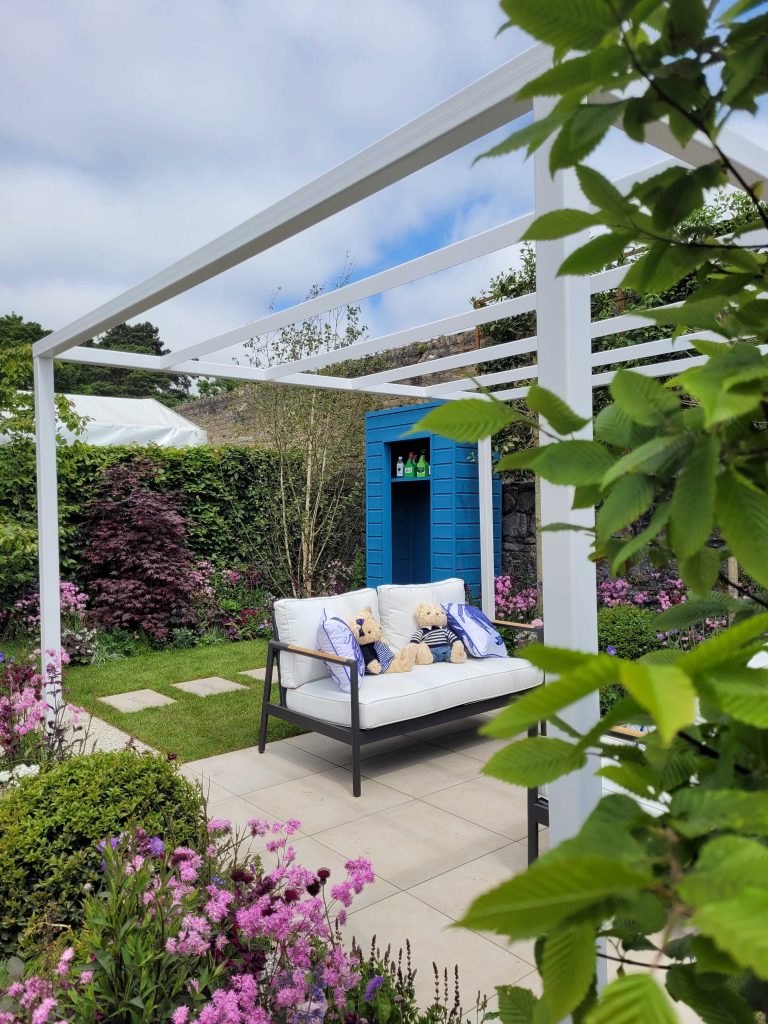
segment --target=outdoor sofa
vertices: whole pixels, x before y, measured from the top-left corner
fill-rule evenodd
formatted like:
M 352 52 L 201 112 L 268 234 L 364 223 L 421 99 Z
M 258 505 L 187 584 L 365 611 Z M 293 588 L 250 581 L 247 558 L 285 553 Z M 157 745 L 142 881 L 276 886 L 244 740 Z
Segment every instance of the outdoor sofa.
M 416 667 L 408 673 L 358 676 L 356 662 L 317 651 L 316 640 L 323 612 L 348 620 L 368 606 L 382 625 L 385 640 L 394 650 L 406 646 L 415 628 L 414 611 L 419 603 L 465 602 L 465 581 L 454 578 L 435 583 L 412 585 L 385 585 L 328 597 L 277 600 L 274 607 L 274 639 L 269 643 L 259 738 L 259 752 L 265 751 L 268 719 L 272 716 L 351 745 L 353 795 L 361 795 L 361 747 L 382 739 L 466 718 L 504 706 L 509 700 L 543 683 L 542 673 L 523 658 L 468 658 L 465 664 L 442 663 Z M 351 693 L 344 693 L 329 674 L 326 663 L 334 659 L 349 666 L 351 673 Z M 539 634 L 538 627 L 496 620 L 496 626 Z M 271 702 L 272 683 L 276 665 L 280 687 L 280 704 Z

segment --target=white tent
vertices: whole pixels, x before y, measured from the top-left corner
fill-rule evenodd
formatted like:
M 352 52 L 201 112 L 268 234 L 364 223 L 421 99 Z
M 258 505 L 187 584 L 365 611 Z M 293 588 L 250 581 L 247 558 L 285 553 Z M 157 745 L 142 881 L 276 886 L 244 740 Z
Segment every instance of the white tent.
M 558 172 L 552 179 L 547 162 L 551 141 L 539 148 L 530 164 L 534 187 L 533 212 L 255 321 L 158 357 L 80 346 L 83 341 L 180 294 L 315 225 L 489 133 L 532 112 L 535 121 L 550 113 L 551 99 L 517 100 L 520 88 L 552 64 L 549 48 L 538 44 L 322 176 L 146 280 L 48 336 L 34 345 L 42 634 L 44 649 L 60 648 L 59 571 L 53 377 L 54 358 L 83 363 L 420 398 L 452 400 L 472 394 L 477 385 L 507 385 L 495 395 L 505 401 L 525 395 L 531 379 L 557 393 L 579 413 L 590 416 L 593 388 L 606 385 L 614 374 L 603 366 L 633 360 L 642 374 L 664 376 L 700 362 L 698 354 L 673 362 L 648 362 L 664 355 L 689 350 L 698 334 L 639 343 L 607 355 L 592 348 L 593 339 L 646 325 L 648 320 L 635 312 L 592 323 L 589 295 L 618 286 L 628 268 L 624 265 L 586 278 L 557 276 L 564 258 L 587 239 L 583 234 L 536 244 L 536 293 L 465 311 L 336 350 L 262 368 L 214 361 L 214 354 L 307 317 L 396 288 L 517 243 L 536 215 L 565 207 L 589 207 L 572 170 Z M 542 534 L 543 603 L 546 643 L 589 651 L 597 648 L 595 569 L 588 557 L 590 543 L 583 532 L 559 531 Z M 392 350 L 534 309 L 537 316 L 536 337 L 353 378 L 328 376 L 313 371 L 375 352 Z M 550 790 L 552 840 L 556 843 L 576 832 L 600 795 L 600 781 L 588 767 L 557 781 Z M 621 190 L 675 162 L 697 167 L 713 159 L 708 143 L 697 135 L 682 147 L 662 121 L 648 127 L 647 139 L 665 158 L 650 168 L 631 166 L 638 149 L 627 148 L 627 170 L 616 183 Z M 491 439 L 479 444 L 482 592 L 484 610 L 494 613 Z M 744 178 L 762 183 L 768 180 L 768 152 L 763 144 L 725 126 L 718 137 Z M 542 482 L 541 524 L 562 522 L 588 528 L 594 522 L 594 510 L 571 510 L 571 489 Z M 465 378 L 462 368 L 524 351 L 537 353 L 537 365 Z M 583 733 L 599 719 L 596 694 L 569 707 L 561 717 Z M 455 369 L 453 382 L 422 386 L 400 383 L 413 376 Z M 606 93 L 587 99 L 600 104 L 615 97 Z M 590 437 L 589 425 L 579 435 Z
M 192 447 L 207 444 L 207 435 L 205 431 L 170 408 L 151 398 L 136 399 L 132 398 L 77 395 L 66 395 L 78 416 L 88 418 L 84 428 L 77 436 L 60 423 L 57 432 L 68 441 L 79 440 L 92 445 L 145 445 L 154 444 L 164 447 Z
M 86 419 L 83 429 L 77 434 L 69 429 L 57 418 L 56 433 L 70 444 L 77 440 L 94 446 L 155 444 L 162 447 L 192 447 L 207 444 L 207 432 L 157 400 L 81 395 L 65 395 L 77 416 Z M 0 431 L 0 446 L 11 439 Z

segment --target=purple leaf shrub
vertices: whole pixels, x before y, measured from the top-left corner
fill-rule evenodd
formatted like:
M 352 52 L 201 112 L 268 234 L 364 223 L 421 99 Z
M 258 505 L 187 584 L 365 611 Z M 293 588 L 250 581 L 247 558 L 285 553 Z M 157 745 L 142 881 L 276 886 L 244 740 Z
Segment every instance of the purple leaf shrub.
M 192 553 L 187 543 L 187 525 L 178 495 L 156 489 L 157 467 L 149 458 L 107 467 L 95 497 L 88 506 L 85 533 L 89 542 L 83 558 L 90 568 L 91 617 L 95 623 L 109 630 L 144 631 L 160 642 L 166 638 L 170 629 L 191 624 L 194 620 L 193 604 L 200 582 Z

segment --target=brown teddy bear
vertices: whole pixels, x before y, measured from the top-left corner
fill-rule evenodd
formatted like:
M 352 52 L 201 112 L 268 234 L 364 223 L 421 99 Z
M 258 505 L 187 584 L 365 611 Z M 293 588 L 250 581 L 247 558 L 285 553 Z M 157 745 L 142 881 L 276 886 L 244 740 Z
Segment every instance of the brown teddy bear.
M 410 644 L 400 652 L 395 652 L 384 642 L 382 627 L 373 615 L 371 607 L 366 607 L 347 622 L 353 634 L 357 639 L 363 654 L 366 674 L 375 674 L 408 672 L 412 670 L 416 656 L 416 648 Z
M 439 604 L 421 603 L 413 610 L 418 628 L 411 637 L 410 646 L 415 645 L 417 665 L 426 665 L 435 662 L 449 662 L 455 664 L 461 664 L 467 661 L 466 651 L 462 642 L 458 637 L 447 625 L 447 616 Z

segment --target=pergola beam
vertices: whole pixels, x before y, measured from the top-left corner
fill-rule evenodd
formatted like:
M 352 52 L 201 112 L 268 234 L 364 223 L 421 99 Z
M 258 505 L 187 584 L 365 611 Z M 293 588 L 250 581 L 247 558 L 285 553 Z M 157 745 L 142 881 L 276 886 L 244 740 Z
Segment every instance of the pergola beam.
M 549 50 L 539 43 L 277 203 L 88 314 L 39 341 L 34 348 L 35 356 L 53 356 L 192 288 L 295 235 L 509 123 L 531 110 L 531 102 L 514 99 L 524 84 L 549 65 Z
M 319 316 L 325 313 L 463 264 L 516 244 L 533 221 L 534 214 L 527 214 L 500 225 L 338 288 L 251 322 L 241 327 L 162 356 L 159 361 L 166 366 L 221 350 L 279 330 L 292 324 Z

